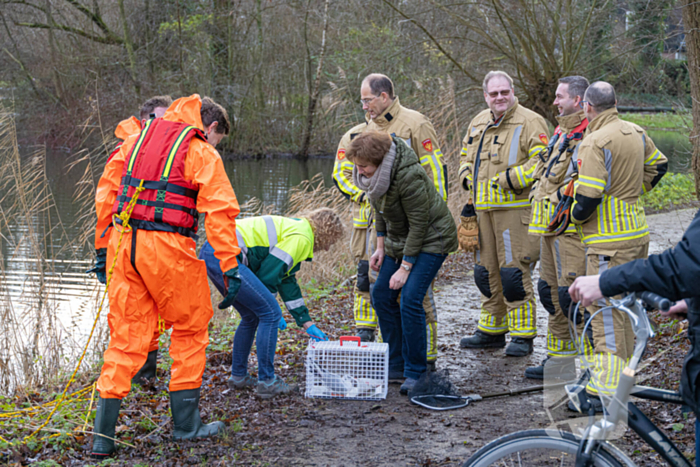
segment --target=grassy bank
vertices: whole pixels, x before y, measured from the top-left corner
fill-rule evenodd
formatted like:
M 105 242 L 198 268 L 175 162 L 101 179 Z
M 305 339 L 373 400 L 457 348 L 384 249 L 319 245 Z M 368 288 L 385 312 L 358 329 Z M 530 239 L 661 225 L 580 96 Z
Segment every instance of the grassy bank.
M 625 120 L 639 125 L 648 130 L 679 130 L 688 132 L 692 126 L 692 117 L 689 112 L 669 113 L 664 112 L 662 113 L 625 113 L 621 114 L 621 118 Z
M 686 207 L 698 205 L 697 197 L 695 192 L 694 179 L 692 174 L 669 173 L 663 177 L 657 186 L 653 190 L 642 197 L 646 213 L 650 214 L 669 211 Z

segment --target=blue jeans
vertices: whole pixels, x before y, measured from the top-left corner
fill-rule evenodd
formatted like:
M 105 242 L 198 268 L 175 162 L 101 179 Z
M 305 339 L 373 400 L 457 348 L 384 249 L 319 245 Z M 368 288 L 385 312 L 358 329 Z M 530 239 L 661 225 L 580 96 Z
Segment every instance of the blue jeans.
M 371 294 L 373 307 L 376 311 L 383 340 L 389 344 L 389 371 L 402 371 L 405 377 L 417 379 L 426 371 L 426 354 L 427 348 L 425 311 L 423 307 L 423 299 L 447 255 L 420 253 L 408 277 L 406 284 L 399 290 L 392 290 L 389 286 L 391 277 L 400 267 L 401 261 L 385 256 L 375 284 Z M 400 304 L 396 303 L 401 293 Z
M 247 374 L 248 361 L 254 337 L 256 343 L 258 363 L 258 381 L 269 381 L 274 379 L 274 360 L 279 322 L 282 316 L 282 311 L 276 299 L 267 288 L 247 266 L 239 263 L 239 272 L 241 280 L 241 286 L 233 305 L 242 318 L 234 336 L 232 359 L 232 376 L 242 377 Z M 199 257 L 205 261 L 209 278 L 220 292 L 225 295 L 224 282 L 219 260 L 214 256 L 214 250 L 207 241 L 200 251 Z

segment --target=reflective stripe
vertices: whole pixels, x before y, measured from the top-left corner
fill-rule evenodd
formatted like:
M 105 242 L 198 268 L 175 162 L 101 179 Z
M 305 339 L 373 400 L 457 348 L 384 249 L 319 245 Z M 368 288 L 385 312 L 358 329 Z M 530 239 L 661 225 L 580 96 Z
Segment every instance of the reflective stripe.
M 511 166 L 517 162 L 517 158 L 519 150 L 520 141 L 519 141 L 522 130 L 522 125 L 518 125 L 513 132 L 512 137 L 509 154 L 508 165 Z
M 182 131 L 176 140 L 171 149 L 168 155 L 168 157 L 160 180 L 168 180 L 172 166 L 175 156 L 187 134 L 192 130 L 197 128 L 193 126 L 186 126 Z
M 270 255 L 275 257 L 286 263 L 288 267 L 288 271 L 293 267 L 294 263 L 293 257 L 288 253 L 284 251 L 277 247 L 270 248 Z
M 607 185 L 611 185 L 611 176 L 612 156 L 611 151 L 608 149 L 603 149 L 604 153 L 604 161 L 606 170 L 608 173 Z
M 266 225 L 269 245 L 270 250 L 271 254 L 273 249 L 277 242 L 277 234 L 276 227 L 273 220 L 271 216 L 262 216 L 263 219 Z
M 601 313 L 603 317 L 605 336 L 605 344 L 608 349 L 612 352 L 616 352 L 616 345 L 614 329 L 613 311 L 609 309 L 602 312 Z
M 128 165 L 127 175 L 131 175 L 135 161 L 141 146 L 147 134 L 154 119 L 149 119 L 146 124 L 141 133 L 132 151 Z
M 243 237 L 240 231 L 237 228 L 236 233 L 237 239 L 239 248 L 240 248 L 243 260 L 243 264 L 247 266 L 249 265 L 247 256 L 248 250 Z
M 602 274 L 604 272 L 608 269 L 608 261 L 605 260 L 605 255 L 598 255 L 598 274 Z M 603 307 L 607 305 L 606 300 L 603 298 L 597 300 L 598 307 L 599 306 Z M 614 344 L 614 335 L 613 337 L 613 346 Z
M 505 261 L 507 265 L 513 261 L 512 251 L 512 247 L 510 233 L 510 229 L 506 229 L 503 233 L 503 238 L 505 249 Z
M 300 298 L 295 300 L 289 301 L 284 303 L 286 307 L 290 311 L 300 307 L 305 306 L 305 302 L 303 298 Z
M 645 161 L 645 165 L 654 165 L 657 160 L 658 160 L 660 156 L 660 152 L 657 148 L 652 155 L 648 157 Z
M 606 186 L 607 186 L 604 180 L 596 178 L 583 175 L 579 175 L 578 184 L 581 185 L 590 187 L 601 191 L 605 190 Z
M 561 278 L 563 273 L 562 272 L 562 268 L 560 252 L 560 241 L 557 237 L 554 242 L 555 250 L 556 262 L 557 266 L 558 278 Z

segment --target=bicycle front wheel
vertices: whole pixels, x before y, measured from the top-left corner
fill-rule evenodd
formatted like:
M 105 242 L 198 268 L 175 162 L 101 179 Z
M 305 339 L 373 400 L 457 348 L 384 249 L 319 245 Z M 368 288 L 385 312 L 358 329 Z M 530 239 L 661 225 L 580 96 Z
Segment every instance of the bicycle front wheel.
M 576 454 L 578 450 L 580 439 L 568 432 L 557 432 L 553 433 L 545 430 L 528 430 L 510 434 L 495 440 L 483 447 L 467 460 L 463 467 L 512 466 L 523 467 L 574 466 L 576 462 Z M 614 457 L 608 450 L 605 444 L 600 444 L 593 455 L 593 464 L 597 467 L 620 467 L 624 465 Z

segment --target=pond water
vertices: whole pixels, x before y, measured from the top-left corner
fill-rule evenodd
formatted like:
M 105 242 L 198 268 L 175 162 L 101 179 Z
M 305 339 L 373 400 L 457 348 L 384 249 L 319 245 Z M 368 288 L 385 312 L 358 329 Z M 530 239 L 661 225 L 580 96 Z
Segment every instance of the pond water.
M 0 299 L 7 298 L 15 320 L 38 319 L 29 312 L 41 302 L 44 307 L 54 309 L 61 335 L 70 337 L 70 341 L 76 343 L 82 341 L 94 319 L 97 301 L 103 287 L 96 282 L 93 275 L 86 275 L 85 271 L 93 265 L 94 257 L 91 245 L 92 232 L 83 232 L 81 215 L 88 211 L 73 200 L 84 167 L 77 167 L 69 172 L 64 168 L 68 154 L 53 151 L 47 155 L 45 171 L 48 191 L 53 202 L 44 209 L 34 213 L 31 218 L 18 216 L 9 232 L 0 232 Z M 286 157 L 244 158 L 224 158 L 226 170 L 241 205 L 255 196 L 267 205 L 276 204 L 283 211 L 290 188 L 321 173 L 326 186 L 333 186 L 331 176 L 333 156 L 311 158 L 305 162 Z M 670 158 L 670 172 L 688 172 L 690 165 L 691 146 L 686 136 L 675 132 L 649 131 L 658 148 Z M 91 242 L 80 244 L 76 239 L 86 233 Z M 40 255 L 45 260 L 36 261 Z

